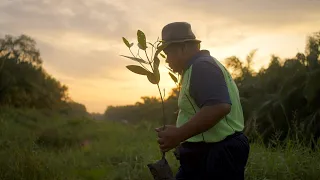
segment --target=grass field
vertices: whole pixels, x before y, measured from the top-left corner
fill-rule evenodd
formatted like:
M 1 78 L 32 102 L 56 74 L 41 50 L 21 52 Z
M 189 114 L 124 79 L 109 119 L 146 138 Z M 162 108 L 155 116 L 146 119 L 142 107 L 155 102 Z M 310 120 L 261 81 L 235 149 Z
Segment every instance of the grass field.
M 157 161 L 161 157 L 156 140 L 156 135 L 153 130 L 153 126 L 149 123 L 143 123 L 133 126 L 107 121 L 95 121 L 82 118 L 74 118 L 59 116 L 49 111 L 19 110 L 2 109 L 0 113 L 0 180 L 97 180 L 151 180 L 152 177 L 146 165 L 149 163 Z M 302 179 L 315 180 L 320 179 L 320 151 L 313 152 L 308 148 L 301 147 L 298 143 L 291 142 L 285 149 L 279 147 L 273 148 L 265 148 L 258 143 L 252 143 L 248 165 L 246 171 L 246 179 L 251 180 L 284 179 L 289 180 Z M 178 164 L 171 152 L 166 156 L 174 172 L 176 172 Z

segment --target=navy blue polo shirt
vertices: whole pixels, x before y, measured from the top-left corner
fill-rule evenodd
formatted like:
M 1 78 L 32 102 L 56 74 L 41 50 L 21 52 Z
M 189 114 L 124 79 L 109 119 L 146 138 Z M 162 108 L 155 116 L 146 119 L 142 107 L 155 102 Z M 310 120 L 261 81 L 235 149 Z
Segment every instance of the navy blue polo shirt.
M 194 100 L 199 108 L 206 106 L 214 105 L 220 103 L 227 103 L 232 104 L 230 99 L 228 90 L 223 73 L 218 65 L 214 60 L 209 51 L 205 50 L 201 50 L 193 57 L 187 62 L 186 69 L 188 69 L 192 64 L 192 71 L 190 79 L 190 83 L 189 92 L 191 96 Z

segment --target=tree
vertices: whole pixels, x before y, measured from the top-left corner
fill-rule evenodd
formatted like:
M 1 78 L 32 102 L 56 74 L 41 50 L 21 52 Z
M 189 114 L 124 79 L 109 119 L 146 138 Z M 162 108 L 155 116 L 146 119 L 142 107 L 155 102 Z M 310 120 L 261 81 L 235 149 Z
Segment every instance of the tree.
M 249 108 L 253 112 L 247 117 L 246 128 L 246 133 L 251 134 L 256 131 L 263 136 L 265 142 L 268 143 L 271 138 L 278 132 L 281 132 L 280 140 L 283 140 L 289 137 L 303 139 L 308 141 L 316 139 L 320 137 L 320 84 L 318 83 L 320 76 L 320 71 L 318 59 L 319 55 L 319 45 L 320 37 L 317 32 L 315 35 L 308 38 L 308 42 L 306 46 L 306 55 L 298 52 L 295 57 L 286 59 L 282 66 L 279 57 L 272 55 L 270 63 L 268 68 L 262 71 L 256 76 L 255 80 L 260 88 L 260 91 L 252 92 L 251 97 L 248 101 L 248 103 L 257 108 Z M 255 94 L 259 94 L 260 98 L 256 101 L 253 101 Z M 241 88 L 240 92 L 244 90 Z
M 320 32 L 315 32 L 317 33 L 313 33 L 310 37 L 309 35 L 307 39 L 306 51 L 307 57 L 306 57 L 308 64 L 309 70 L 312 70 L 318 68 L 319 64 L 319 60 L 320 48 Z
M 25 62 L 38 66 L 42 65 L 42 60 L 40 56 L 40 53 L 38 49 L 36 49 L 36 42 L 32 38 L 24 34 L 17 37 L 13 37 L 12 35 L 7 35 L 3 38 L 5 39 L 0 39 L 0 57 L 9 56 L 6 58 L 9 58 L 13 60 L 17 63 Z
M 70 106 L 69 110 L 83 111 L 86 112 L 85 108 L 71 100 L 68 95 L 68 87 L 62 84 L 48 73 L 45 70 L 42 66 L 42 59 L 40 55 L 40 51 L 36 48 L 36 41 L 26 35 L 22 35 L 15 37 L 7 34 L 5 37 L 0 39 L 0 94 L 0 106 L 9 106 L 17 108 L 34 108 L 43 109 L 43 108 L 59 110 Z

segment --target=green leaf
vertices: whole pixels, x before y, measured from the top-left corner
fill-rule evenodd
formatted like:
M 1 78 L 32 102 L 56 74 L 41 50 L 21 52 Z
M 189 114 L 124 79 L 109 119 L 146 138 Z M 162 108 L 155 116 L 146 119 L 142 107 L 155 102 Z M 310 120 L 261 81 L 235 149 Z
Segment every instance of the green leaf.
M 139 43 L 137 45 L 140 49 L 144 49 L 143 48 Z
M 159 47 L 161 44 L 162 43 L 158 41 L 157 46 L 155 47 L 159 48 Z
M 154 58 L 153 65 L 154 71 L 153 75 L 150 75 L 151 80 L 150 78 L 149 80 L 150 82 L 154 84 L 158 84 L 160 80 L 160 75 L 159 68 L 160 60 L 156 55 Z
M 148 44 L 155 48 L 153 44 L 149 42 L 148 43 Z
M 166 66 L 165 66 L 168 70 L 174 74 L 173 70 L 170 68 Z
M 164 50 L 167 46 L 167 44 L 164 44 L 160 45 L 157 49 L 156 54 L 155 52 L 155 56 L 158 56 L 159 53 Z
M 140 66 L 134 65 L 129 65 L 127 66 L 126 67 L 126 68 L 133 72 L 137 74 L 144 75 L 149 75 L 150 73 L 149 71 Z
M 151 82 L 153 84 L 158 84 L 160 81 L 160 75 L 159 70 L 155 70 L 155 73 L 149 73 L 147 76 L 147 77 L 150 83 Z
M 176 83 L 178 82 L 177 76 L 176 78 L 170 71 L 169 74 L 172 80 Z
M 139 58 L 126 56 L 124 55 L 120 55 L 123 57 L 125 57 L 138 62 L 147 64 L 148 63 L 144 60 Z
M 146 42 L 146 37 L 144 33 L 140 30 L 138 30 L 137 33 L 138 45 L 140 49 L 145 50 L 146 50 L 147 47 Z
M 126 46 L 129 48 L 131 47 L 131 45 L 126 38 L 122 37 L 122 39 Z
M 160 54 L 163 58 L 167 58 L 166 57 L 164 54 L 160 53 Z
M 153 66 L 154 70 L 157 70 L 159 68 L 160 60 L 156 55 L 154 58 Z

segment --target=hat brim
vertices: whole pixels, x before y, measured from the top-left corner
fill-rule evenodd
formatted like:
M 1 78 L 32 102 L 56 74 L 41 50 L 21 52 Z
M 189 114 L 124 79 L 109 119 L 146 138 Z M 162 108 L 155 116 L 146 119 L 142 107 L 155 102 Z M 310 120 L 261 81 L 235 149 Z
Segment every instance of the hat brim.
M 196 39 L 184 39 L 182 40 L 178 40 L 166 41 L 162 41 L 162 45 L 166 45 L 167 46 L 174 43 L 191 42 L 189 41 L 199 42 L 199 43 L 203 41 Z

